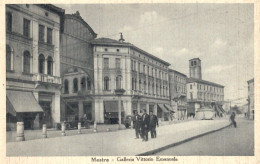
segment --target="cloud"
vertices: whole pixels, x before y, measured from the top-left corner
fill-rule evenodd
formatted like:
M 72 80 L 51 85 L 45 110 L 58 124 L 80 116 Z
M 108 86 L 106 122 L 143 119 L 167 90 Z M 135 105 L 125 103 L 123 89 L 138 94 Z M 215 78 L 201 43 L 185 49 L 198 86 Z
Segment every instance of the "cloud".
M 227 41 L 222 40 L 221 38 L 217 38 L 212 45 L 213 48 L 222 48 L 226 46 L 227 45 Z

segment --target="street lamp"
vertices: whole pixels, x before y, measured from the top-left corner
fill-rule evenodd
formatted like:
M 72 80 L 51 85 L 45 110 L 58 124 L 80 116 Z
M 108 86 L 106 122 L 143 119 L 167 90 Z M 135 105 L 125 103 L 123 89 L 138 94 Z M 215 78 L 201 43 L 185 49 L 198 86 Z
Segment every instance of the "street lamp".
M 121 96 L 124 94 L 125 90 L 123 89 L 115 89 L 115 93 L 118 97 L 118 114 L 119 122 L 118 120 L 119 128 L 118 128 L 120 131 L 121 127 Z

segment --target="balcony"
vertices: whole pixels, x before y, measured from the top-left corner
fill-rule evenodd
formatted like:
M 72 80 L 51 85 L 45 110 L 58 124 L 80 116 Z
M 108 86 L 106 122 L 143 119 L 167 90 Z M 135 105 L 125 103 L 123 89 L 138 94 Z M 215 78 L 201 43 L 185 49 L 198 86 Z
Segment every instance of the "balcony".
M 43 74 L 34 74 L 33 76 L 33 80 L 35 81 L 47 83 L 60 84 L 61 84 L 61 78 L 56 76 L 49 75 Z

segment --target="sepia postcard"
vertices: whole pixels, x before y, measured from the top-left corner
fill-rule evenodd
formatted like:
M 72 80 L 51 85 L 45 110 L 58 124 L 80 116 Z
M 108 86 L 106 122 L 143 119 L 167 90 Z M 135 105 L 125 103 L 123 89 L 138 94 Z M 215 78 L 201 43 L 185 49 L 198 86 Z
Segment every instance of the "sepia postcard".
M 260 1 L 140 1 L 5 1 L 1 4 L 2 22 L 1 29 L 2 43 L 0 48 L 2 53 L 1 100 L 2 108 L 1 121 L 1 163 L 162 163 L 260 163 L 258 155 L 259 149 L 258 119 L 259 93 L 259 16 Z

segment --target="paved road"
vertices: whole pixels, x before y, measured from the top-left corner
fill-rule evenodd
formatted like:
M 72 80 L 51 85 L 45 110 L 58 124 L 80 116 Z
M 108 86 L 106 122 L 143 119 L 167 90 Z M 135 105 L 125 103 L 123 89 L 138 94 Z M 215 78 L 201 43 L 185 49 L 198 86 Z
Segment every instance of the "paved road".
M 188 156 L 192 155 L 196 156 L 200 155 L 207 156 L 254 156 L 254 122 L 251 120 L 246 120 L 243 118 L 237 118 L 237 122 L 238 126 L 237 128 L 227 128 L 223 130 L 201 137 L 180 145 L 176 146 L 160 152 L 154 155 L 165 155 Z

